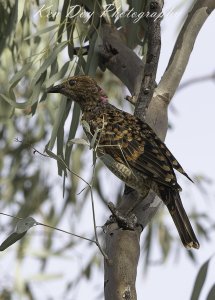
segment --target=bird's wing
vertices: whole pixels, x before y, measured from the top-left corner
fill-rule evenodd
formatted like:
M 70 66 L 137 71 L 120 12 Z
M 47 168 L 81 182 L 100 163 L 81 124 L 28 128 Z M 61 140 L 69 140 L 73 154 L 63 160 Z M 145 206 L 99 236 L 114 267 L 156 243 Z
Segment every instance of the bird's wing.
M 154 137 L 149 126 L 140 120 L 131 115 L 115 109 L 99 117 L 99 121 L 97 118 L 91 121 L 89 124 L 94 133 L 97 127 L 98 130 L 98 125 L 100 121 L 100 129 L 101 127 L 103 116 L 103 130 L 101 128 L 98 139 L 98 145 L 105 153 L 110 155 L 117 161 L 125 164 L 133 170 L 136 170 L 155 181 L 171 187 L 179 188 L 176 179 L 171 162 L 171 160 L 165 152 L 166 148 L 163 149 Z M 164 147 L 166 147 L 163 143 Z
M 174 169 L 176 170 L 185 176 L 192 182 L 193 182 L 192 180 L 184 170 L 182 166 L 181 166 L 177 160 L 169 150 L 167 147 L 154 132 L 150 127 L 149 125 L 145 123 L 145 127 L 148 127 L 148 134 L 150 137 L 150 139 L 153 139 L 162 152 L 166 157 L 169 161 Z
M 99 147 L 102 147 L 102 151 L 110 155 L 117 161 L 121 163 L 124 163 L 131 168 L 136 170 L 160 183 L 164 184 L 171 187 L 179 188 L 173 168 L 175 169 L 191 180 L 178 162 L 165 145 L 148 125 L 132 115 L 122 111 L 108 104 L 108 109 L 99 111 L 94 114 L 94 118 L 90 118 L 89 125 L 93 134 L 97 131 L 97 142 Z

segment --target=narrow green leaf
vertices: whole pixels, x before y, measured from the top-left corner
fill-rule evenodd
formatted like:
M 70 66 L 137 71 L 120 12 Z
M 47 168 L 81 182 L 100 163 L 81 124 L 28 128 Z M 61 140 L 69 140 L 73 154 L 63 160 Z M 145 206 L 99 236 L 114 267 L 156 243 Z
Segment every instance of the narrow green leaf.
M 11 89 L 15 86 L 16 86 L 19 81 L 24 77 L 27 72 L 31 67 L 32 66 L 32 62 L 27 62 L 29 63 L 24 64 L 24 66 L 11 78 L 9 82 L 10 86 L 9 89 Z
M 26 230 L 25 232 L 19 233 L 15 232 L 10 235 L 0 246 L 0 251 L 3 251 L 9 247 L 17 241 L 21 239 L 27 232 Z
M 95 151 L 93 151 L 93 166 L 97 165 L 96 164 L 97 156 Z
M 57 136 L 59 127 L 61 123 L 61 121 L 63 117 L 65 109 L 66 109 L 67 101 L 66 97 L 63 96 L 61 100 L 60 106 L 57 113 L 57 116 L 56 116 L 53 128 L 50 140 L 48 144 L 48 149 L 51 150 L 53 149 Z
M 41 74 L 45 72 L 49 66 L 53 63 L 59 53 L 66 47 L 67 43 L 67 41 L 65 41 L 61 43 L 56 45 L 50 53 L 34 76 L 34 79 L 32 81 L 32 85 L 34 85 L 37 81 L 41 75 Z
M 61 14 L 60 24 L 58 32 L 57 41 L 60 42 L 61 42 L 63 33 L 64 32 L 64 28 L 67 20 L 66 21 L 67 17 L 67 11 L 69 7 L 70 3 L 70 0 L 64 0 L 63 6 Z
M 90 75 L 93 76 L 95 75 L 96 70 L 98 66 L 99 59 L 98 55 L 98 51 L 95 51 L 95 50 L 97 46 L 98 35 L 98 31 L 95 31 L 95 29 L 91 39 L 90 40 L 90 44 L 89 51 L 87 57 L 87 62 L 85 68 L 85 73 Z
M 57 137 L 57 155 L 64 158 L 64 127 L 65 123 L 70 111 L 72 102 L 67 100 L 66 105 L 66 107 L 64 111 L 63 117 L 62 117 L 60 125 L 58 130 Z M 58 175 L 62 176 L 63 169 L 62 168 L 60 164 L 58 162 Z
M 41 77 L 33 89 L 33 92 L 31 96 L 27 101 L 22 103 L 18 103 L 12 99 L 7 96 L 3 94 L 0 94 L 0 100 L 2 100 L 8 103 L 11 107 L 19 109 L 24 109 L 35 104 L 37 102 L 38 102 L 39 95 L 41 91 L 41 87 L 45 78 L 46 74 L 47 73 L 43 73 Z
M 31 281 L 41 282 L 45 283 L 43 282 L 50 280 L 62 279 L 63 275 L 64 274 L 58 273 L 60 274 L 52 274 L 40 273 L 42 274 L 33 275 L 35 276 L 31 277 Z
M 147 233 L 144 243 L 144 248 L 145 256 L 144 260 L 145 272 L 147 272 L 149 266 L 150 260 L 150 256 L 152 245 L 153 228 L 151 224 L 149 224 L 149 226 L 147 228 Z
M 46 147 L 45 151 L 50 157 L 54 159 L 58 162 L 61 163 L 62 166 L 64 169 L 65 174 L 68 167 L 63 159 L 51 151 L 47 148 Z
M 65 108 L 63 116 L 62 116 L 60 124 L 57 135 L 57 155 L 63 158 L 64 158 L 64 127 L 65 123 L 70 111 L 71 107 L 71 101 L 67 101 L 66 104 L 66 108 Z M 63 168 L 62 170 L 61 164 L 58 163 L 58 175 L 61 176 L 62 176 Z
M 96 128 L 96 130 L 94 134 L 90 143 L 90 149 L 95 149 L 96 145 L 96 141 L 98 134 L 100 131 L 100 129 Z
M 88 280 L 90 278 L 92 269 L 92 263 L 90 262 L 86 268 L 83 272 L 83 273 L 86 277 Z
M 192 293 L 191 298 L 191 300 L 198 300 L 204 284 L 206 279 L 208 268 L 209 263 L 211 259 L 211 256 L 201 267 L 197 275 L 196 279 Z
M 87 140 L 80 138 L 75 138 L 70 140 L 67 142 L 68 147 L 69 146 L 71 146 L 71 144 L 85 145 L 89 146 L 89 142 Z
M 32 227 L 36 225 L 37 225 L 37 223 L 35 219 L 31 217 L 27 217 L 27 218 L 21 220 L 17 223 L 16 227 L 15 232 L 19 234 L 26 232 Z
M 86 132 L 91 134 L 90 127 L 88 123 L 84 120 L 82 120 L 81 123 L 83 127 L 83 128 Z
M 43 29 L 38 31 L 34 34 L 28 36 L 23 40 L 27 40 L 37 36 L 41 37 L 40 36 L 53 30 L 58 27 L 60 26 L 57 24 L 55 25 L 51 25 L 53 26 L 46 27 Z
M 22 109 L 26 108 L 29 104 L 28 105 L 28 101 L 23 103 L 18 103 L 13 101 L 15 100 L 10 99 L 10 98 L 3 94 L 0 94 L 0 99 L 4 100 L 5 101 L 9 104 L 14 108 Z
M 57 56 L 53 62 L 52 62 L 51 66 L 50 70 L 51 68 L 50 72 L 50 76 L 48 77 L 51 77 L 58 72 L 58 66 L 59 68 L 58 63 Z
M 17 23 L 20 21 L 23 15 L 25 4 L 25 0 L 21 1 L 18 1 L 18 10 Z
M 61 67 L 60 71 L 55 74 L 47 80 L 45 84 L 45 88 L 48 88 L 59 80 L 63 78 L 67 71 L 70 63 L 70 61 L 69 61 L 67 62 L 66 62 L 62 68 Z
M 40 96 L 42 86 L 47 74 L 47 71 L 46 71 L 42 74 L 41 75 L 39 79 L 34 87 L 32 87 L 33 92 L 31 96 L 28 101 L 30 105 L 31 107 L 32 105 L 32 114 L 33 116 L 36 110 L 37 106 L 37 105 L 39 101 L 39 94 Z
M 7 22 L 6 31 L 4 33 L 5 36 L 10 37 L 8 36 L 12 37 L 13 32 L 16 25 L 18 14 L 18 1 L 15 1 L 13 6 L 11 6 L 10 13 L 8 17 Z
M 168 256 L 170 250 L 171 234 L 170 236 L 169 231 L 167 227 L 168 226 L 164 226 L 166 225 L 162 223 L 160 224 L 159 225 L 159 229 L 158 227 L 159 233 L 159 237 L 160 245 L 162 252 L 163 259 L 161 260 L 165 261 Z
M 191 260 L 195 263 L 196 261 L 196 257 L 194 252 L 192 251 L 186 251 L 187 254 Z
M 68 145 L 68 141 L 74 138 L 76 133 L 79 122 L 80 116 L 80 108 L 78 104 L 76 103 L 74 103 L 73 109 L 73 113 L 70 127 L 69 134 L 66 146 L 65 155 L 65 161 L 67 165 L 69 165 L 70 159 L 71 154 L 73 145 Z M 63 185 L 63 194 L 65 190 L 65 178 L 66 174 L 64 174 Z
M 73 112 L 70 128 L 68 139 L 68 141 L 74 138 L 78 127 L 80 116 L 80 108 L 78 104 L 76 103 L 74 103 Z M 65 155 L 65 162 L 69 164 L 70 157 L 72 149 L 72 145 L 70 146 L 67 145 Z
M 207 297 L 207 300 L 214 300 L 215 298 L 215 284 L 214 284 L 211 289 Z
M 14 108 L 7 102 L 0 97 L 0 108 L 1 106 L 0 113 L 0 117 L 1 121 L 5 120 L 9 118 L 13 115 L 14 111 Z

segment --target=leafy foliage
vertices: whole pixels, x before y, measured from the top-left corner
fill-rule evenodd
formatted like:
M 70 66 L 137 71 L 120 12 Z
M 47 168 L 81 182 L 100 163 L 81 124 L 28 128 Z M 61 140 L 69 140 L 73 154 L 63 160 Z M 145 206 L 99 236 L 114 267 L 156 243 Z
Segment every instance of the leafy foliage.
M 1 186 L 0 195 L 0 211 L 7 211 L 21 218 L 32 216 L 53 227 L 60 225 L 67 227 L 69 231 L 78 232 L 90 238 L 93 233 L 92 219 L 89 205 L 90 189 L 83 189 L 87 186 L 75 175 L 67 172 L 68 167 L 90 183 L 93 172 L 91 155 L 84 145 L 82 135 L 78 130 L 80 115 L 80 110 L 78 106 L 70 102 L 65 98 L 47 98 L 46 89 L 61 79 L 72 74 L 85 73 L 95 76 L 99 63 L 97 51 L 100 37 L 99 32 L 102 21 L 100 17 L 102 10 L 102 1 L 75 1 L 71 0 L 57 1 L 51 7 L 41 1 L 11 1 L 0 1 L 0 34 L 1 38 L 0 49 L 0 76 L 1 80 L 0 99 L 0 116 L 1 120 L 0 129 L 0 175 L 0 182 Z M 31 228 L 31 234 L 25 234 L 29 228 L 20 232 L 16 231 L 9 235 L 9 228 L 14 227 L 14 223 L 7 220 L 1 216 L 0 221 L 1 232 L 6 232 L 5 242 L 1 245 L 0 250 L 4 250 L 13 243 L 21 239 L 18 243 L 10 248 L 16 250 L 20 268 L 24 267 L 24 256 L 33 249 L 38 241 L 43 253 L 38 250 L 34 252 L 34 257 L 42 268 L 37 270 L 38 274 L 46 268 L 49 260 L 54 256 L 63 259 L 68 251 L 79 251 L 83 248 L 81 240 L 61 240 L 56 246 L 56 241 L 60 234 L 53 230 L 43 228 L 39 237 L 36 229 Z M 113 14 L 117 7 L 105 17 L 121 32 L 125 44 L 142 55 L 146 46 L 144 39 L 144 19 L 135 23 L 128 18 L 115 18 Z M 161 246 L 162 261 L 168 258 L 174 239 L 165 222 L 165 215 L 159 215 L 155 223 L 148 227 L 144 243 L 145 266 L 149 266 L 151 249 L 154 238 L 153 232 L 156 232 Z M 97 256 L 98 249 L 89 245 L 89 255 L 84 261 L 84 265 L 76 272 L 76 276 L 68 281 L 66 293 L 71 293 L 71 286 L 79 282 L 80 278 L 91 278 L 93 268 L 101 268 L 101 258 Z M 108 175 L 99 162 L 95 171 L 94 188 L 98 207 L 102 207 L 109 201 L 108 194 L 103 187 L 103 178 Z M 98 81 L 104 82 L 105 89 L 109 90 L 113 98 L 121 98 L 122 92 L 118 79 L 108 72 L 102 73 L 98 70 L 97 75 Z M 30 278 L 14 278 L 15 281 L 22 280 L 22 288 L 14 291 L 31 299 L 35 299 L 30 285 Z M 138 12 L 145 11 L 146 1 L 127 1 L 127 8 L 132 7 Z M 199 220 L 199 216 L 195 214 L 193 218 L 197 225 L 201 235 L 207 237 L 207 233 Z M 2 290 L 0 298 L 10 299 L 10 287 L 5 286 Z M 121 186 L 117 186 L 114 195 L 116 202 L 121 195 Z M 87 22 L 83 22 L 83 18 L 80 14 L 93 13 Z M 104 223 L 103 215 L 108 213 L 105 210 L 97 220 Z M 73 5 L 77 5 L 76 9 L 70 10 Z M 43 150 L 47 153 L 49 157 L 45 156 Z M 112 0 L 105 3 L 112 4 Z M 57 171 L 61 178 L 57 177 Z M 3 255 L 7 256 L 6 250 Z
M 202 291 L 204 285 L 206 280 L 207 272 L 208 274 L 208 269 L 212 259 L 212 257 L 210 257 L 201 267 L 197 275 L 196 280 L 194 285 L 192 294 L 191 296 L 191 300 L 198 300 Z M 214 289 L 214 284 L 208 294 L 207 299 L 208 300 L 213 299 L 215 294 L 214 295 L 215 290 Z

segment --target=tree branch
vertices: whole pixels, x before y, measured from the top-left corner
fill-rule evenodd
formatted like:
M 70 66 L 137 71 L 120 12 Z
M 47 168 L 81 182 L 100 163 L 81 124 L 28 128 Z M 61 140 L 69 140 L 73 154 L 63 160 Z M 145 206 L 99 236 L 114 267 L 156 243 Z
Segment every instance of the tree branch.
M 168 120 L 167 113 L 168 105 L 178 86 L 187 64 L 197 35 L 206 19 L 215 7 L 214 0 L 198 0 L 189 14 L 179 35 L 168 66 L 158 86 L 154 91 L 153 97 L 150 102 L 151 96 L 149 93 L 145 102 L 141 97 L 137 106 L 141 106 L 143 110 L 138 112 L 138 116 L 142 117 L 147 106 L 146 121 L 163 141 L 165 138 L 168 126 Z M 134 288 L 136 277 L 136 272 L 139 255 L 139 245 L 140 227 L 133 231 L 129 230 L 122 230 L 114 223 L 106 227 L 106 253 L 113 263 L 109 264 L 105 262 L 105 300 L 132 299 L 136 300 L 136 293 Z M 116 59 L 112 58 L 106 62 L 106 66 L 126 84 L 132 94 L 138 92 L 138 87 L 137 78 L 142 84 L 142 90 L 144 95 L 144 86 L 148 85 L 151 93 L 152 83 L 155 78 L 157 66 L 155 65 L 151 74 L 147 79 L 142 81 L 141 68 L 137 69 L 131 65 L 134 61 L 136 66 L 138 60 L 132 51 L 130 62 L 128 49 L 123 44 L 122 50 L 124 54 L 127 52 L 128 56 L 123 55 L 122 61 L 120 61 L 120 50 Z M 136 191 L 126 188 L 121 204 L 118 208 L 121 212 L 127 212 L 133 203 L 137 203 L 137 207 L 133 212 L 137 217 L 140 224 L 145 227 L 158 210 L 162 203 L 160 199 L 152 192 L 139 204 Z M 129 67 L 123 72 L 121 66 L 117 66 L 117 62 L 124 63 Z M 125 299 L 125 292 L 129 288 L 132 293 Z M 134 258 L 129 261 L 125 256 L 129 255 Z M 110 41 L 106 35 L 106 42 Z M 148 70 L 146 70 L 146 76 L 148 76 Z M 117 44 L 117 49 L 121 48 Z M 112 49 L 109 45 L 108 49 Z M 118 68 L 122 70 L 115 70 Z
M 191 85 L 198 83 L 201 83 L 212 80 L 211 81 L 215 82 L 215 72 L 212 73 L 212 74 L 201 76 L 193 78 L 192 78 L 181 84 L 179 86 L 177 90 L 177 92 Z
M 114 223 L 106 227 L 106 252 L 108 256 L 113 263 L 111 265 L 105 262 L 105 299 L 109 300 L 128 299 L 136 300 L 135 281 L 140 249 L 139 240 L 142 227 L 140 226 L 133 230 L 121 230 L 116 223 Z M 151 18 L 148 22 L 148 48 L 144 73 L 144 77 L 141 73 L 137 73 L 137 76 L 140 80 L 143 76 L 143 80 L 138 81 L 141 83 L 139 96 L 136 104 L 135 113 L 139 118 L 144 119 L 145 113 L 149 103 L 153 95 L 156 74 L 160 51 L 160 20 Z M 143 227 L 147 225 L 149 220 L 157 209 L 155 211 L 153 206 L 160 204 L 155 196 L 155 194 L 150 192 L 148 196 L 140 201 L 137 192 L 127 187 L 119 207 L 120 212 L 127 214 L 131 210 L 131 206 L 137 207 L 132 211 L 138 218 L 138 222 Z M 158 1 L 151 1 L 150 6 L 150 14 L 154 13 L 158 14 L 162 11 L 163 2 L 162 0 Z M 137 91 L 137 83 L 135 82 L 132 90 Z M 128 75 L 132 78 L 132 72 Z M 132 50 L 132 59 L 134 54 Z M 132 65 L 129 59 L 129 65 Z M 145 194 L 148 195 L 148 189 Z M 130 70 L 128 66 L 127 71 Z
M 145 119 L 146 111 L 153 95 L 154 90 L 155 86 L 155 81 L 160 53 L 161 42 L 160 29 L 160 19 L 154 20 L 154 18 L 148 18 L 148 48 L 146 60 L 146 64 L 144 70 L 144 74 L 143 79 L 141 83 L 140 91 L 135 108 L 134 114 L 141 119 Z M 158 15 L 161 13 L 163 5 L 163 1 L 151 1 L 150 6 L 150 14 L 154 14 Z
M 107 68 L 121 80 L 129 90 L 132 95 L 138 95 L 143 74 L 143 68 L 144 68 L 142 60 L 128 47 L 125 44 L 123 37 L 117 29 L 109 24 L 102 24 L 100 29 L 99 36 L 96 47 L 99 59 L 99 66 L 103 71 Z
M 198 0 L 194 5 L 191 11 L 188 15 L 186 20 L 181 30 L 176 42 L 166 70 L 156 90 L 156 93 L 164 96 L 166 101 L 170 102 L 180 82 L 185 70 L 190 56 L 194 46 L 195 41 L 200 30 L 206 20 L 210 14 L 215 8 L 215 1 L 211 0 Z
M 105 259 L 105 282 L 104 287 L 106 300 L 120 300 L 122 299 L 135 300 L 136 298 L 135 282 L 139 257 L 140 250 L 139 241 L 139 237 L 140 233 L 137 231 L 123 230 L 118 227 L 116 223 L 114 223 L 107 227 L 106 238 L 106 245 L 108 245 L 108 255 L 111 259 L 111 263 Z

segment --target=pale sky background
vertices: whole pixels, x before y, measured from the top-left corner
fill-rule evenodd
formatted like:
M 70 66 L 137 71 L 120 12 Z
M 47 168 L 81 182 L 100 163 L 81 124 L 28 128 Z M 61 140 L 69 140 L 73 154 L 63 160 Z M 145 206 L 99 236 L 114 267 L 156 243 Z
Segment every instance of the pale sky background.
M 214 94 L 215 90 L 215 82 L 209 81 L 205 83 L 192 85 L 182 90 L 175 95 L 172 104 L 177 114 L 170 110 L 169 119 L 175 128 L 167 134 L 166 143 L 190 176 L 198 173 L 206 175 L 214 181 L 214 161 L 215 145 L 214 136 L 215 120 L 214 116 L 215 110 Z M 137 288 L 138 300 L 144 299 L 189 300 L 195 278 L 200 267 L 215 251 L 215 235 L 213 232 L 211 242 L 202 242 L 200 250 L 196 251 L 198 264 L 194 265 L 187 257 L 185 248 L 181 250 L 179 259 L 174 255 L 170 256 L 165 264 L 153 266 L 149 268 L 147 276 L 143 276 L 143 263 L 141 258 L 138 269 Z M 215 50 L 214 36 L 215 30 L 215 13 L 213 13 L 206 22 L 198 37 L 186 71 L 183 78 L 183 82 L 195 77 L 212 74 L 215 70 L 214 56 Z M 62 282 L 52 281 L 35 283 L 35 292 L 39 299 L 48 299 L 49 294 L 56 300 L 79 300 L 86 299 L 90 300 L 103 299 L 98 297 L 98 293 L 103 287 L 103 273 L 94 270 L 91 281 L 82 280 L 75 297 L 61 299 L 62 291 Z M 165 18 L 162 24 L 162 42 L 161 55 L 157 79 L 158 82 L 165 69 L 175 41 L 186 4 L 185 3 L 183 9 Z M 194 202 L 198 211 L 210 211 L 213 219 L 215 211 L 215 185 L 205 185 L 209 195 L 202 195 L 195 186 L 179 177 L 179 181 L 185 190 L 181 195 L 185 207 L 187 211 L 191 210 Z M 47 273 L 60 274 L 67 271 L 63 278 L 71 278 L 87 259 L 92 249 L 87 246 L 86 242 L 82 242 L 80 248 L 74 253 L 68 253 L 68 260 L 62 261 L 55 257 L 48 265 Z M 19 274 L 19 265 L 13 266 L 13 254 L 10 250 L 4 257 L 4 264 L 0 264 L 1 271 L 5 273 L 7 269 L 14 273 Z M 205 300 L 211 286 L 215 281 L 215 258 L 211 263 L 207 279 L 207 283 L 199 300 Z M 23 273 L 28 278 L 36 273 L 30 253 L 24 261 L 26 268 Z M 104 214 L 99 214 L 100 210 L 105 211 L 100 202 L 96 201 L 97 224 L 103 224 Z M 165 9 L 170 9 L 182 1 L 165 0 Z M 91 237 L 94 228 L 87 223 L 83 225 Z M 153 249 L 156 258 L 159 258 L 158 245 L 154 244 Z M 115 186 L 120 185 L 119 181 L 114 178 Z M 85 207 L 86 211 L 91 211 L 90 201 L 88 207 Z M 59 237 L 64 240 L 68 237 L 63 236 Z M 170 230 L 175 230 L 172 224 Z M 106 218 L 110 213 L 106 211 Z M 68 211 L 68 218 L 71 217 Z

